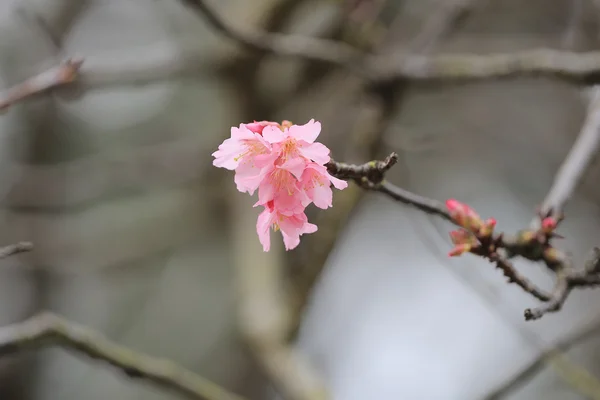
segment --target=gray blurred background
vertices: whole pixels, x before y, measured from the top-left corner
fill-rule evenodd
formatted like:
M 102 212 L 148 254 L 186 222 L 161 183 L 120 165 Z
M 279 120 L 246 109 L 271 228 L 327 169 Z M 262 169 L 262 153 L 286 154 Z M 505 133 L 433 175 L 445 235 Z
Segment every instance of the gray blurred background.
M 313 117 L 324 124 L 320 140 L 332 149 L 335 159 L 361 163 L 396 150 L 401 160 L 387 178 L 402 187 L 441 200 L 454 196 L 499 221 L 499 229 L 511 232 L 527 226 L 582 125 L 587 105 L 583 88 L 548 78 L 518 78 L 462 83 L 398 84 L 372 88 L 345 70 L 322 64 L 245 51 L 210 28 L 201 16 L 178 0 L 0 0 L 0 87 L 9 87 L 71 56 L 82 56 L 90 78 L 16 105 L 0 116 L 0 148 L 1 244 L 30 239 L 36 251 L 1 261 L 0 275 L 0 322 L 4 325 L 22 320 L 40 310 L 50 310 L 100 331 L 113 340 L 149 354 L 169 358 L 250 399 L 279 399 L 286 384 L 304 386 L 300 370 L 322 382 L 333 400 L 482 400 L 514 378 L 545 349 L 600 322 L 600 291 L 573 292 L 562 311 L 532 323 L 523 321 L 523 310 L 536 302 L 484 261 L 470 256 L 449 259 L 448 224 L 376 194 L 363 194 L 355 187 L 334 194 L 334 207 L 324 212 L 310 212 L 320 231 L 304 238 L 299 248 L 286 254 L 276 234 L 271 252 L 264 254 L 256 236 L 254 199 L 235 191 L 232 172 L 213 168 L 211 154 L 236 124 L 253 120 L 291 120 L 300 125 Z M 592 0 L 472 0 L 467 14 L 429 41 L 419 36 L 451 0 L 212 0 L 220 15 L 238 26 L 344 40 L 354 46 L 382 53 L 395 51 L 488 53 L 542 47 L 587 50 L 600 48 L 600 7 Z M 54 348 L 0 361 L 0 400 L 177 399 L 176 395 L 130 380 L 105 367 Z M 501 399 L 600 399 L 599 383 L 582 383 L 571 372 L 600 377 L 600 335 L 590 334 L 566 351 L 567 372 L 548 362 Z M 566 210 L 568 218 L 561 227 L 565 246 L 580 264 L 590 247 L 600 242 L 600 168 L 594 163 Z M 539 265 L 517 264 L 542 286 L 550 287 L 552 279 Z

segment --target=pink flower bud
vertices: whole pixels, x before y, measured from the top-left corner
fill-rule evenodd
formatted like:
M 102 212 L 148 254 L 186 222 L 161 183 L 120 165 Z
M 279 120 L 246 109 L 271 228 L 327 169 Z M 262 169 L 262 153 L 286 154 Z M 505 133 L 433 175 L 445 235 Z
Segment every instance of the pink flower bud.
M 544 233 L 551 233 L 557 227 L 558 223 L 558 222 L 555 218 L 551 217 L 547 217 L 542 220 L 541 224 L 541 228 Z
M 454 230 L 450 232 L 450 236 L 452 243 L 456 245 L 465 243 L 474 244 L 478 243 L 477 238 L 470 232 L 464 229 L 457 229 L 459 230 Z
M 471 208 L 469 206 L 454 199 L 448 199 L 446 202 L 446 206 L 449 211 L 450 216 L 455 223 L 464 228 L 476 232 L 482 227 L 483 222 L 479 215 Z

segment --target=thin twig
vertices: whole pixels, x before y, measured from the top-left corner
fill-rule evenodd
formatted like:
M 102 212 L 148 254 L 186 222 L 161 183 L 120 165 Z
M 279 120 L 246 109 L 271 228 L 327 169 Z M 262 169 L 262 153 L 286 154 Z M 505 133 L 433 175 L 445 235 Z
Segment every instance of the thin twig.
M 0 356 L 10 355 L 28 349 L 57 345 L 67 349 L 74 350 L 91 358 L 104 361 L 125 373 L 128 377 L 144 379 L 153 383 L 160 387 L 171 390 L 193 400 L 244 400 L 239 396 L 229 392 L 212 382 L 170 361 L 148 356 L 111 342 L 95 331 L 50 313 L 43 313 L 22 322 L 0 328 Z
M 534 309 L 525 309 L 524 315 L 526 320 L 535 320 L 550 312 L 555 312 L 559 310 L 566 300 L 573 286 L 570 283 L 568 279 L 565 279 L 559 276 L 556 282 L 552 293 L 547 299 L 539 299 L 547 302 L 546 303 Z
M 551 212 L 557 214 L 561 214 L 565 204 L 572 195 L 585 172 L 599 149 L 600 143 L 600 87 L 594 87 L 590 93 L 590 101 L 586 118 L 579 134 L 572 147 L 558 171 L 554 179 L 552 186 L 543 202 L 541 209 L 542 215 Z M 532 221 L 532 227 L 539 227 L 539 217 Z
M 414 207 L 429 214 L 437 215 L 449 221 L 452 221 L 450 215 L 442 203 L 437 201 L 408 191 L 390 183 L 384 179 L 385 172 L 395 165 L 398 159 L 398 155 L 393 151 L 384 161 L 373 161 L 360 165 L 356 165 L 337 162 L 332 159 L 326 166 L 328 169 L 329 173 L 340 179 L 349 179 L 353 180 L 360 186 L 369 190 L 378 191 L 387 195 L 393 199 L 400 202 Z
M 501 270 L 508 279 L 509 283 L 515 283 L 521 287 L 525 292 L 529 293 L 541 301 L 548 302 L 553 298 L 552 294 L 546 292 L 540 289 L 527 278 L 518 272 L 518 271 L 511 262 L 495 253 L 492 257 L 488 257 L 491 261 L 495 262 L 496 266 Z
M 58 86 L 72 82 L 76 79 L 78 71 L 84 60 L 76 60 L 68 59 L 59 65 L 49 69 L 35 76 L 0 93 L 0 110 L 4 110 L 12 105 L 29 97 L 41 93 Z
M 370 74 L 369 78 L 376 82 L 383 82 L 398 79 L 427 80 L 463 80 L 484 79 L 522 75 L 547 75 L 569 80 L 581 81 L 592 78 L 600 72 L 600 52 L 596 51 L 586 52 L 574 52 L 543 48 L 508 53 L 497 53 L 484 55 L 464 54 L 455 54 L 431 56 L 407 55 L 402 53 L 369 57 L 367 65 L 363 68 Z
M 9 245 L 0 248 L 0 259 L 2 259 L 19 253 L 31 251 L 33 248 L 33 244 L 29 242 L 21 242 Z
M 446 220 L 451 221 L 450 215 L 441 202 L 414 193 L 401 188 L 387 181 L 383 181 L 379 187 L 375 188 L 378 191 L 387 195 L 395 200 L 414 207 L 426 213 L 439 216 Z

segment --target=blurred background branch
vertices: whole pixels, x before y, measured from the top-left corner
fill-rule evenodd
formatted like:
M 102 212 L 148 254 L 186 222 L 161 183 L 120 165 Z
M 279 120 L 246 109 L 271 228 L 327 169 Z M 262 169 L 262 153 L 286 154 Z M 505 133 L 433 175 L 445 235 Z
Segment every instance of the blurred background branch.
M 192 372 L 181 367 L 170 361 L 151 357 L 135 352 L 128 348 L 114 344 L 89 328 L 76 324 L 58 316 L 48 313 L 44 313 L 32 317 L 25 321 L 0 328 L 0 355 L 7 356 L 22 351 L 45 346 L 57 345 L 83 354 L 93 359 L 101 360 L 119 369 L 129 378 L 144 379 L 157 385 L 172 390 L 193 400 L 243 400 L 243 398 L 227 391 L 215 384 Z
M 257 6 L 265 16 L 240 19 L 217 2 L 184 0 L 213 29 L 251 52 L 223 52 L 227 57 L 208 57 L 196 34 L 190 35 L 176 48 L 167 40 L 121 50 L 109 50 L 86 56 L 77 81 L 70 86 L 84 98 L 94 91 L 114 90 L 106 86 L 129 86 L 138 91 L 138 85 L 185 77 L 196 77 L 201 70 L 225 74 L 239 93 L 234 100 L 242 106 L 239 118 L 253 119 L 272 118 L 297 106 L 302 92 L 311 103 L 310 91 L 327 91 L 331 96 L 348 97 L 348 103 L 333 100 L 324 102 L 338 120 L 351 120 L 345 124 L 328 123 L 330 135 L 326 140 L 345 142 L 333 152 L 337 160 L 360 163 L 381 158 L 383 136 L 394 129 L 394 119 L 409 112 L 403 109 L 414 83 L 421 81 L 494 78 L 510 76 L 545 75 L 588 85 L 593 84 L 600 69 L 600 54 L 596 51 L 575 52 L 570 48 L 582 19 L 582 1 L 574 0 L 571 5 L 564 40 L 566 49 L 558 50 L 534 46 L 530 50 L 477 53 L 446 51 L 441 55 L 431 53 L 464 25 L 479 1 L 437 1 L 433 12 L 414 37 L 398 50 L 395 45 L 396 38 L 403 35 L 401 14 L 389 12 L 387 1 L 361 1 L 319 28 L 314 35 L 280 32 L 303 2 L 275 2 L 277 6 Z M 237 293 L 238 327 L 256 363 L 281 395 L 294 400 L 330 398 L 329 379 L 310 358 L 296 350 L 293 343 L 315 285 L 352 212 L 365 194 L 356 184 L 336 195 L 336 207 L 314 217 L 321 231 L 303 240 L 305 249 L 291 257 L 276 248 L 266 257 L 248 237 L 253 235 L 255 219 L 250 206 L 228 192 L 216 190 L 227 184 L 221 181 L 202 195 L 214 207 L 229 204 L 233 210 L 230 220 Z M 194 139 L 166 147 L 161 143 L 132 154 L 128 152 L 65 163 L 56 168 L 64 186 L 51 184 L 55 191 L 47 191 L 42 184 L 19 185 L 12 195 L 21 200 L 20 207 L 43 208 L 50 205 L 57 210 L 93 200 L 110 190 L 139 187 L 149 191 L 170 182 L 188 179 L 189 169 L 202 169 L 198 155 L 206 155 Z M 597 136 L 589 135 L 582 147 L 583 135 L 592 117 L 591 112 L 579 138 L 564 164 L 576 160 L 578 167 L 567 179 L 559 172 L 554 183 L 562 188 L 551 209 L 558 211 L 577 186 L 595 153 Z M 260 74 L 269 75 L 265 64 L 280 62 L 279 58 L 297 62 L 300 78 L 294 95 L 269 97 L 261 86 Z M 391 180 L 372 182 L 368 189 L 375 189 L 402 203 L 416 205 L 422 210 L 449 218 L 441 203 L 391 184 Z M 565 268 L 564 279 L 557 283 L 550 308 L 532 311 L 536 316 L 561 307 L 572 286 L 592 286 L 598 283 L 596 270 L 576 271 Z M 28 13 L 52 39 L 58 49 L 66 34 L 55 12 Z M 50 85 L 18 86 L 9 93 L 5 106 L 56 85 L 71 82 L 71 78 L 59 78 Z M 354 37 L 340 38 L 351 21 Z M 356 113 L 349 119 L 347 106 L 351 102 Z M 68 184 L 83 188 L 70 195 Z M 153 160 L 157 169 L 139 168 L 139 163 L 147 167 Z M 409 162 L 400 157 L 399 169 Z M 380 23 L 387 12 L 391 21 Z M 179 107 L 194 103 L 186 100 Z M 517 271 L 512 264 L 506 270 Z

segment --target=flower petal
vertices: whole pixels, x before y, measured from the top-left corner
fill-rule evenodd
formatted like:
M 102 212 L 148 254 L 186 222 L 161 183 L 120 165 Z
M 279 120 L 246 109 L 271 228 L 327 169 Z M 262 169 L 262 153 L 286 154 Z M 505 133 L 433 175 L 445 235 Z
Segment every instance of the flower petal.
M 272 224 L 273 217 L 273 213 L 269 211 L 266 207 L 262 213 L 258 216 L 257 223 L 256 227 L 259 240 L 263 247 L 263 251 L 268 252 L 270 249 L 270 227 Z
M 298 179 L 301 179 L 303 173 L 306 168 L 306 161 L 300 157 L 295 157 L 285 162 L 279 167 L 288 171 Z
M 330 161 L 330 150 L 324 145 L 320 143 L 308 143 L 299 143 L 299 150 L 302 155 L 303 156 L 317 163 L 322 165 Z
M 313 202 L 318 208 L 325 209 L 332 206 L 333 194 L 331 188 L 329 184 L 316 184 L 312 190 L 312 198 Z
M 328 175 L 329 179 L 335 188 L 339 190 L 342 190 L 348 187 L 348 185 L 347 181 L 342 180 L 335 177 L 329 174 Z
M 289 128 L 289 135 L 294 138 L 298 140 L 302 140 L 308 143 L 313 143 L 319 135 L 321 131 L 321 126 L 320 122 L 315 122 L 313 118 L 309 122 L 303 125 L 294 125 Z
M 282 141 L 286 138 L 285 134 L 278 127 L 268 126 L 263 129 L 262 133 L 262 137 L 269 143 L 273 144 L 274 143 L 278 143 Z
M 225 168 L 229 170 L 233 170 L 237 168 L 240 161 L 239 157 L 243 154 L 245 150 L 243 146 L 239 141 L 229 138 L 224 141 L 212 155 L 215 159 L 213 161 L 213 165 L 220 168 Z

